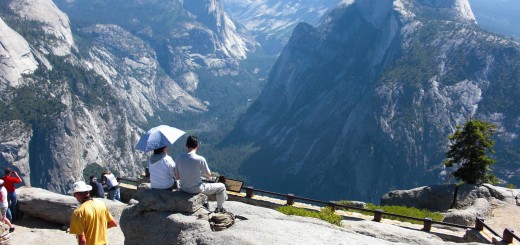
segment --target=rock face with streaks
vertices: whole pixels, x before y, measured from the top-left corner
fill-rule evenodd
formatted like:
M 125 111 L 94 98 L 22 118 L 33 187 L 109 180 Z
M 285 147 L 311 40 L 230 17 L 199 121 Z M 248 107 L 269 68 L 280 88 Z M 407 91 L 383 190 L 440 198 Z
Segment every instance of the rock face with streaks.
M 329 200 L 346 199 L 377 202 L 381 195 L 393 189 L 404 189 L 444 182 L 452 169 L 446 169 L 442 163 L 449 145 L 448 136 L 470 117 L 497 124 L 496 146 L 497 158 L 501 163 L 494 166 L 495 174 L 505 182 L 520 183 L 518 161 L 520 112 L 515 103 L 520 81 L 517 75 L 520 70 L 520 48 L 519 43 L 479 30 L 467 0 L 434 1 L 414 0 L 357 0 L 344 1 L 326 15 L 316 27 L 303 23 L 297 25 L 290 40 L 274 65 L 267 84 L 260 96 L 240 119 L 229 141 L 241 145 L 253 143 L 259 149 L 247 159 L 240 170 L 258 188 Z

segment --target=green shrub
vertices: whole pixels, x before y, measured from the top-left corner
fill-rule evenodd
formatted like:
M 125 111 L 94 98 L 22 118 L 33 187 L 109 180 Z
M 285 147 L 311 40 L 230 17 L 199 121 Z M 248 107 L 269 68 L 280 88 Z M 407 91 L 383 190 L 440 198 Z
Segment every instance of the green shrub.
M 517 189 L 517 188 L 513 183 L 512 185 L 511 183 L 506 186 L 506 187 L 510 189 Z
M 306 210 L 308 209 L 299 208 L 291 206 L 281 206 L 276 209 L 276 210 L 287 215 L 293 215 L 305 217 L 310 217 L 317 218 L 338 226 L 341 226 L 342 216 L 335 214 L 333 210 L 331 208 L 327 207 L 322 208 L 320 212 L 316 211 Z
M 377 206 L 368 202 L 365 209 L 371 210 L 375 210 L 379 209 L 385 212 L 400 215 L 412 217 L 422 219 L 426 218 L 430 218 L 435 221 L 442 221 L 443 217 L 441 213 L 437 212 L 433 212 L 425 209 L 419 209 L 411 207 L 399 206 Z M 408 222 L 416 224 L 422 224 L 422 221 L 418 221 L 396 217 L 383 215 L 383 218 L 395 220 Z M 373 212 L 356 210 L 352 209 L 348 211 L 361 213 L 367 215 L 373 215 Z M 351 202 L 342 200 L 335 203 L 342 205 L 350 205 Z

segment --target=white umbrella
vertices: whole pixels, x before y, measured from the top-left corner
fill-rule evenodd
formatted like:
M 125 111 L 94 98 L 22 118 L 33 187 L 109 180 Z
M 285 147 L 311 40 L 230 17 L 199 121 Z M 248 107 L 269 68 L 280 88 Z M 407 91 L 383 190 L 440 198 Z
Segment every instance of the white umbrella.
M 146 152 L 166 146 L 173 144 L 176 140 L 182 136 L 185 132 L 179 129 L 165 125 L 160 125 L 149 130 L 146 134 L 141 137 L 136 146 L 136 149 Z

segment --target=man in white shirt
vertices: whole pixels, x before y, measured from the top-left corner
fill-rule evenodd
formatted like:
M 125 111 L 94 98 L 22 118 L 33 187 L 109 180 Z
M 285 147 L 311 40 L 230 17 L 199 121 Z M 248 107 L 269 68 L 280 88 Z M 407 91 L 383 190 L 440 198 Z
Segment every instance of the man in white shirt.
M 222 183 L 203 183 L 201 176 L 211 177 L 211 173 L 205 158 L 196 153 L 199 147 L 199 139 L 195 136 L 189 136 L 186 143 L 187 153 L 181 155 L 176 158 L 175 177 L 180 181 L 180 190 L 190 193 L 202 193 L 208 195 L 216 194 L 217 200 L 217 206 L 215 212 L 226 212 L 222 205 L 227 199 L 226 186 Z
M 116 177 L 109 171 L 107 170 L 102 173 L 102 183 L 106 185 L 108 189 L 108 199 L 121 201 L 120 194 L 120 187 Z
M 149 161 L 149 168 L 150 176 L 151 188 L 158 189 L 172 189 L 176 188 L 175 174 L 174 171 L 175 167 L 175 163 L 172 158 L 168 154 L 168 147 L 164 146 L 155 150 Z

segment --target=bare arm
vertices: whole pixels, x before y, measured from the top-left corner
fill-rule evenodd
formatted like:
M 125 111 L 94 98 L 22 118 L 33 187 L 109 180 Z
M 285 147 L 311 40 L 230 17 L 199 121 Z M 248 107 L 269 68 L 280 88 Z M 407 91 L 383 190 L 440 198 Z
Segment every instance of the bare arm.
M 110 220 L 107 225 L 108 228 L 117 227 L 118 225 L 116 221 L 114 220 Z
M 77 235 L 78 245 L 86 245 L 86 237 L 83 235 Z

